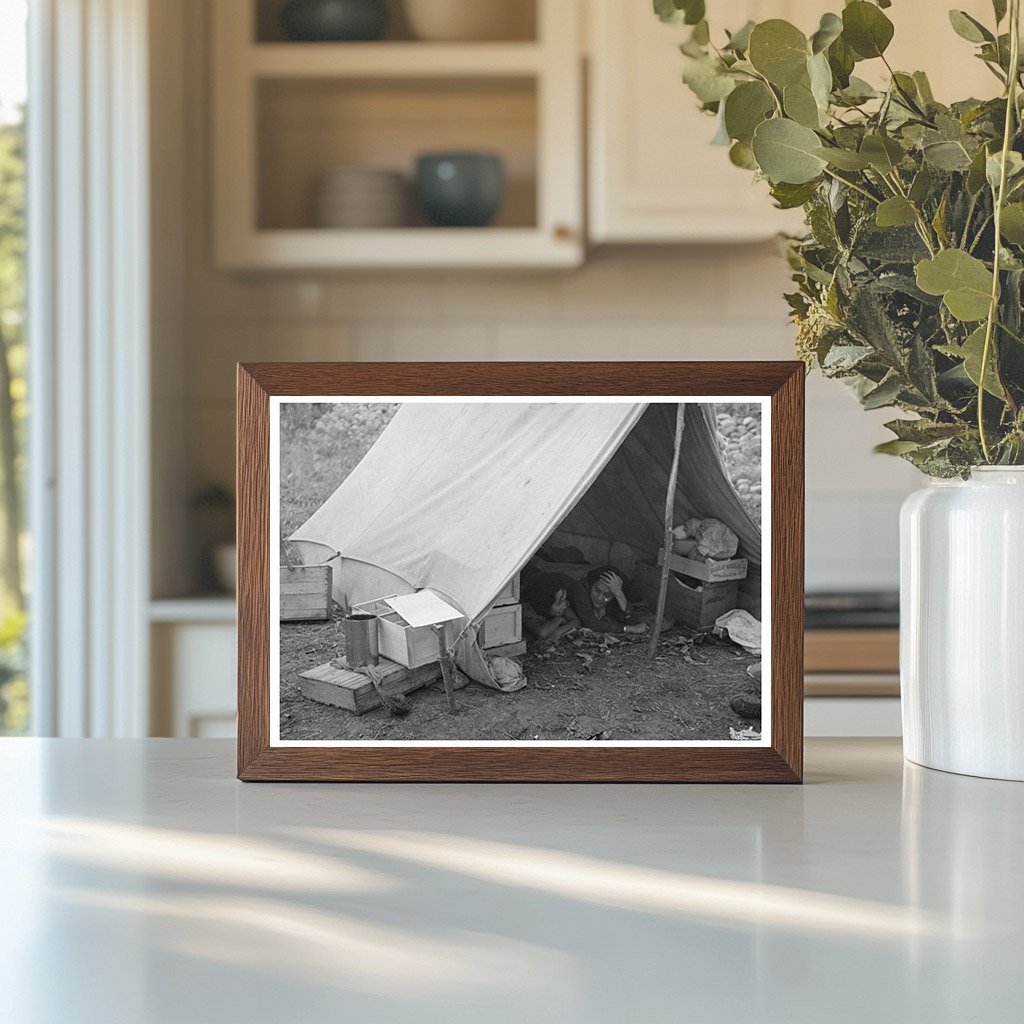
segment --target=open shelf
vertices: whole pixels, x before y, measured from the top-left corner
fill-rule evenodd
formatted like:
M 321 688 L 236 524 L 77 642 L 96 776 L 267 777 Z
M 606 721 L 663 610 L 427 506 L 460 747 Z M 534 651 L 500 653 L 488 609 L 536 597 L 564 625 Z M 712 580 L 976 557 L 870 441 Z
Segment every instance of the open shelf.
M 279 41 L 277 0 L 220 0 L 212 7 L 214 107 L 212 122 L 215 196 L 214 242 L 217 265 L 229 269 L 324 269 L 358 267 L 567 267 L 583 260 L 581 67 L 577 5 L 560 0 L 524 0 L 536 18 L 531 39 L 505 42 L 432 43 L 400 38 L 382 42 L 302 43 Z M 419 155 L 453 151 L 492 153 L 501 157 L 506 187 L 500 209 L 488 226 L 468 229 L 430 227 L 414 199 L 415 165 Z M 389 209 L 379 222 L 402 225 L 356 230 L 321 226 L 315 197 L 327 172 L 355 168 L 401 173 L 411 199 L 403 216 Z
M 535 80 L 349 80 L 271 80 L 258 84 L 258 228 L 262 230 L 326 230 L 317 220 L 315 198 L 322 174 L 336 167 L 361 167 L 397 172 L 405 178 L 407 195 L 404 226 L 378 229 L 388 233 L 431 229 L 415 198 L 414 177 L 417 158 L 426 152 L 476 150 L 498 154 L 505 173 L 505 195 L 491 227 L 467 229 L 459 238 L 503 228 L 537 228 L 537 120 Z
M 502 0 L 502 8 L 498 13 L 504 25 L 499 38 L 504 42 L 535 41 L 538 35 L 537 0 Z M 289 0 L 244 0 L 249 4 L 254 15 L 253 27 L 249 39 L 259 44 L 270 44 L 284 41 L 290 46 L 306 47 L 315 44 L 286 40 L 282 29 L 281 13 Z M 406 11 L 406 0 L 388 0 L 388 24 L 384 39 L 380 42 L 375 41 L 361 42 L 354 45 L 374 47 L 388 42 L 403 41 L 418 43 Z M 564 4 L 569 0 L 558 0 Z

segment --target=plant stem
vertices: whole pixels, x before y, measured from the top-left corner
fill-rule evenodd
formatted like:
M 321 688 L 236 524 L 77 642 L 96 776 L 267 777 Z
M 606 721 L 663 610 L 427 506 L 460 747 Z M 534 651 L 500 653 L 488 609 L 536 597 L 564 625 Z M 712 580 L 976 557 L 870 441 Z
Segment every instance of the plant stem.
M 978 413 L 979 435 L 983 452 L 986 462 L 991 463 L 992 457 L 984 421 L 984 403 L 986 376 L 992 347 L 993 334 L 998 315 L 998 310 L 1001 262 L 1001 224 L 1006 192 L 1007 168 L 1016 116 L 1016 93 L 1018 82 L 1019 56 L 1019 26 L 1020 0 L 1010 0 L 1009 21 L 1010 49 L 1010 72 L 1008 76 L 1005 119 L 998 190 L 995 197 L 993 273 L 988 317 L 986 322 L 978 389 Z
M 913 209 L 917 224 L 917 232 L 928 250 L 931 256 L 935 257 L 936 251 L 932 243 L 931 230 L 921 211 L 909 198 L 898 176 L 898 172 L 894 168 L 890 176 L 882 175 L 883 180 L 887 181 L 899 196 L 907 201 Z M 935 242 L 942 248 L 941 241 L 936 237 Z
M 825 168 L 824 173 L 836 181 L 850 188 L 864 196 L 877 206 L 880 200 L 866 190 L 855 183 L 839 176 L 827 168 Z

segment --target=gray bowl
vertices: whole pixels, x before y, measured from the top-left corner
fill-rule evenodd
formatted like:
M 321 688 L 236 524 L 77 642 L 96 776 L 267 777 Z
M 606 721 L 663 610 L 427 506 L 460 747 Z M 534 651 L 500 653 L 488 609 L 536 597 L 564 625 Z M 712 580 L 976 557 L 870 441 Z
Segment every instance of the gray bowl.
M 281 11 L 281 23 L 285 38 L 294 41 L 368 41 L 382 38 L 387 28 L 388 12 L 386 0 L 291 0 Z
M 426 154 L 418 158 L 416 170 L 416 190 L 423 209 L 430 223 L 436 226 L 471 227 L 485 226 L 495 217 L 504 196 L 504 174 L 502 159 L 494 154 L 478 152 L 445 152 Z

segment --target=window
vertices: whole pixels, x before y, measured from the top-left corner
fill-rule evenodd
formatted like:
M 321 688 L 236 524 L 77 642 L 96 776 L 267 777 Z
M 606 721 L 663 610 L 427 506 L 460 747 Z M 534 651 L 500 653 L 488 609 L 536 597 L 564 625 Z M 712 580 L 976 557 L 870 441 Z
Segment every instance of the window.
M 25 0 L 0 0 L 0 734 L 25 733 L 29 724 L 29 712 L 26 647 L 27 624 L 26 563 L 29 553 L 25 511 L 25 452 L 27 411 L 25 319 L 25 176 L 26 26 L 27 5 Z

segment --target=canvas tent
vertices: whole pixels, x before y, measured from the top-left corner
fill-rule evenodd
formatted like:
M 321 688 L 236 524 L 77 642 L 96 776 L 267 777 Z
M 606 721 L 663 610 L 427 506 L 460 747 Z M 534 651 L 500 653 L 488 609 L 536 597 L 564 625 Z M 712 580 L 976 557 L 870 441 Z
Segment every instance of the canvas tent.
M 676 410 L 675 404 L 463 402 L 406 402 L 350 476 L 290 538 L 303 562 L 334 566 L 334 598 L 343 606 L 429 587 L 457 606 L 471 623 L 480 620 L 503 587 L 548 538 L 578 546 L 590 560 L 628 567 L 631 559 L 655 560 L 663 536 L 665 495 L 672 460 Z M 740 536 L 740 556 L 749 559 L 752 571 L 745 585 L 744 606 L 759 615 L 760 583 L 760 530 L 744 511 L 726 473 L 717 442 L 712 405 L 687 405 L 676 495 L 676 523 L 694 516 L 718 518 Z

